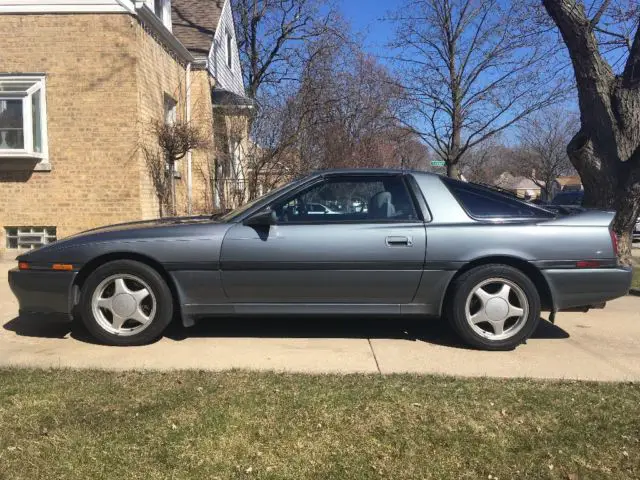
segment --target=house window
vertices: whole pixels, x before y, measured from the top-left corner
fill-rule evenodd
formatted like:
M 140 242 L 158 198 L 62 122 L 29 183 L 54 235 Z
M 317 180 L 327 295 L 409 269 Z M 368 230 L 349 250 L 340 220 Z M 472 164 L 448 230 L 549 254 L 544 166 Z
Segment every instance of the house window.
M 177 118 L 177 101 L 165 93 L 164 98 L 164 119 L 165 125 L 175 125 Z M 180 178 L 178 163 L 174 161 L 173 168 L 175 178 Z
M 243 180 L 244 176 L 241 163 L 242 159 L 242 155 L 241 144 L 239 140 L 233 140 L 231 143 L 231 166 L 233 178 L 239 180 Z
M 156 16 L 157 16 L 166 28 L 171 29 L 171 23 L 170 25 L 171 15 L 171 0 L 153 0 L 153 10 Z
M 177 115 L 177 104 L 176 100 L 169 96 L 165 94 L 164 97 L 164 120 L 166 125 L 173 125 L 176 123 Z
M 233 68 L 232 67 L 232 37 L 228 30 L 226 33 L 226 62 L 229 69 Z
M 55 242 L 57 238 L 57 229 L 53 226 L 44 227 L 38 226 L 24 226 L 20 227 L 5 227 L 6 241 L 6 247 L 9 249 L 30 249 L 40 247 L 49 243 Z
M 154 0 L 154 12 L 157 17 L 162 20 L 163 18 L 163 0 Z
M 0 74 L 0 156 L 32 156 L 44 158 L 46 154 L 46 119 L 45 96 L 45 80 L 43 76 L 8 76 Z

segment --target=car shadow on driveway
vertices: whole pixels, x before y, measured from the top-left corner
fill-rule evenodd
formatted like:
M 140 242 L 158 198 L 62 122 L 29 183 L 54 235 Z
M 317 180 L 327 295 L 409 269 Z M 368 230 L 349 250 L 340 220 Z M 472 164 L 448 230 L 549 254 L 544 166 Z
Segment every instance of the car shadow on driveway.
M 226 318 L 204 319 L 191 328 L 183 328 L 178 322 L 174 322 L 165 333 L 166 337 L 176 341 L 197 337 L 203 338 L 228 337 L 259 338 L 328 338 L 367 339 L 393 339 L 422 342 L 464 349 L 469 348 L 460 341 L 444 319 L 435 318 L 429 319 L 393 317 L 383 318 L 350 317 L 318 318 L 313 317 L 281 318 L 266 318 L 246 317 L 244 318 Z M 568 333 L 560 327 L 542 319 L 532 339 L 564 339 L 569 337 Z
M 97 343 L 91 336 L 79 320 L 70 321 L 67 316 L 48 316 L 44 317 L 35 315 L 21 315 L 10 320 L 3 325 L 4 330 L 12 332 L 19 336 L 30 337 L 54 339 L 59 339 L 72 338 L 87 343 Z
M 199 321 L 194 327 L 184 328 L 179 321 L 174 321 L 167 329 L 164 336 L 172 341 L 182 341 L 191 338 L 308 338 L 395 339 L 413 341 L 418 341 L 457 348 L 467 348 L 457 337 L 444 320 L 435 318 L 427 320 L 397 317 L 381 318 L 337 317 L 333 318 L 299 317 L 258 318 L 254 317 L 218 317 Z M 61 339 L 70 337 L 76 340 L 88 343 L 96 343 L 79 320 L 70 321 L 65 318 L 46 318 L 35 316 L 19 316 L 4 324 L 3 328 L 19 336 Z M 532 337 L 534 339 L 564 339 L 570 336 L 565 330 L 543 319 Z

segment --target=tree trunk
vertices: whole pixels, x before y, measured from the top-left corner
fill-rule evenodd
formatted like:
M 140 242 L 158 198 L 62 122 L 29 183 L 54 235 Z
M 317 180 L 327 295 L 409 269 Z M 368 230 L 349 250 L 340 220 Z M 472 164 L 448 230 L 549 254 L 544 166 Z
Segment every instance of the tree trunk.
M 616 75 L 601 54 L 592 23 L 587 17 L 583 3 L 576 0 L 542 0 L 543 5 L 559 29 L 571 58 L 575 74 L 581 114 L 581 128 L 568 145 L 567 152 L 572 163 L 581 177 L 585 191 L 585 207 L 612 209 L 617 212 L 611 228 L 620 238 L 618 255 L 623 263 L 629 264 L 631 260 L 631 233 L 640 208 L 640 67 L 640 29 L 636 29 L 633 43 L 623 74 Z
M 447 161 L 446 164 L 447 172 L 447 176 L 451 178 L 459 179 L 460 177 L 460 170 L 458 165 L 457 162 Z
M 631 265 L 632 255 L 632 232 L 637 218 L 640 212 L 640 171 L 637 158 L 630 159 L 625 162 L 618 160 L 612 162 L 610 156 L 599 154 L 598 151 L 607 150 L 606 146 L 598 145 L 599 140 L 597 136 L 598 130 L 593 134 L 586 134 L 584 126 L 572 140 L 567 149 L 569 157 L 581 177 L 585 193 L 583 207 L 615 211 L 616 215 L 612 224 L 612 229 L 619 238 L 619 248 L 618 255 L 623 264 Z M 597 121 L 588 112 L 583 118 L 583 122 Z M 617 130 L 616 135 L 622 135 L 623 131 Z

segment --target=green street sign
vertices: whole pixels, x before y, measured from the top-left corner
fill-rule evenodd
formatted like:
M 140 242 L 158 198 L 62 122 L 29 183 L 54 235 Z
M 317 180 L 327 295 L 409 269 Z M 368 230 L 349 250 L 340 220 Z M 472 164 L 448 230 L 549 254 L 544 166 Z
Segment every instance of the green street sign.
M 443 160 L 432 160 L 431 163 L 432 166 L 437 167 L 444 167 L 445 165 L 445 161 Z

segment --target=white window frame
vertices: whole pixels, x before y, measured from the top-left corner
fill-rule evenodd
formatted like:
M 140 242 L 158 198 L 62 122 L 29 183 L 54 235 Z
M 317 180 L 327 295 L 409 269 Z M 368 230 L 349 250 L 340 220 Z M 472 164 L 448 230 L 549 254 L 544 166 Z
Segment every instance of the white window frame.
M 28 90 L 4 91 L 0 91 L 0 100 L 9 100 L 22 99 L 23 134 L 24 142 L 24 148 L 20 149 L 0 149 L 0 159 L 5 158 L 32 158 L 39 159 L 42 163 L 46 163 L 48 158 L 48 142 L 47 121 L 46 98 L 46 83 L 44 75 L 10 75 L 0 74 L 0 83 L 7 84 L 16 83 L 35 82 Z M 32 107 L 32 95 L 40 90 L 40 106 L 41 146 L 41 153 L 34 150 Z
M 172 31 L 171 6 L 171 0 L 160 0 L 160 12 L 157 12 L 155 6 L 155 0 L 149 0 L 147 4 L 149 8 L 156 16 L 168 30 Z

